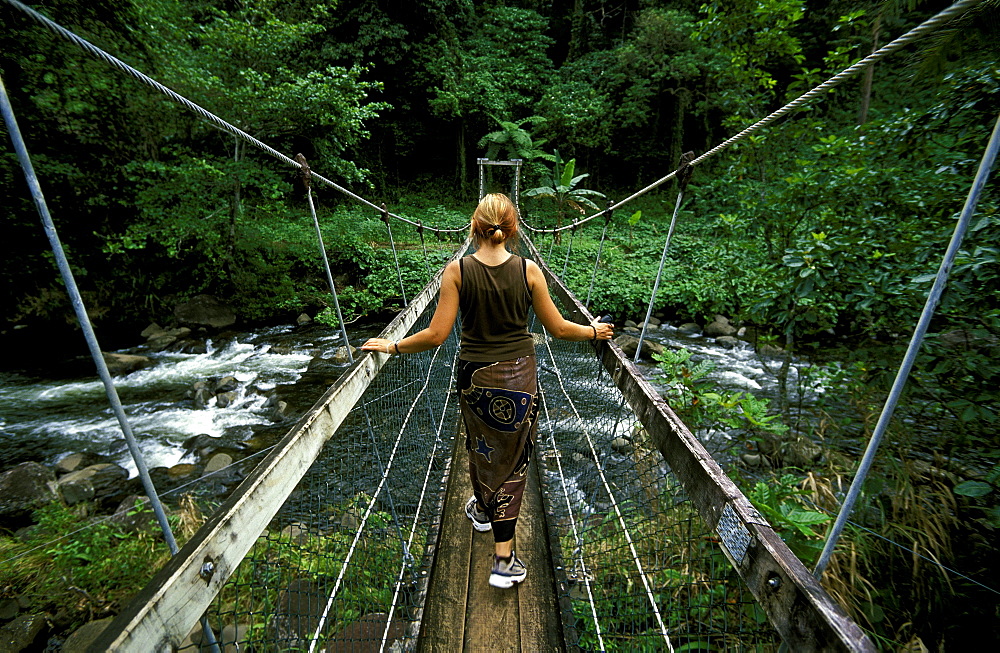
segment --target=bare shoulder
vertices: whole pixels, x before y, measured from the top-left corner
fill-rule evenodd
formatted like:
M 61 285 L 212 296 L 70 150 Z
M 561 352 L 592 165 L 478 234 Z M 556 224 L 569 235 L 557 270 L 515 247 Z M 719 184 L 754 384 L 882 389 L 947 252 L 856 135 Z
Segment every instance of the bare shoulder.
M 444 282 L 452 284 L 460 287 L 462 284 L 462 273 L 458 266 L 458 261 L 453 261 L 444 267 L 444 274 L 441 279 Z
M 539 266 L 532 260 L 526 258 L 526 275 L 530 290 L 534 292 L 536 285 L 541 285 L 538 287 L 545 287 L 545 279 Z

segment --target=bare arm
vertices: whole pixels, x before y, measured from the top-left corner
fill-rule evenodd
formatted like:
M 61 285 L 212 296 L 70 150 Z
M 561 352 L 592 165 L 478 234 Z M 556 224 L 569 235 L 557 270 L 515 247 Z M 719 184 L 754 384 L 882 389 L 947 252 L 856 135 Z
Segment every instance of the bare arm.
M 574 341 L 590 340 L 596 338 L 600 340 L 610 340 L 613 336 L 613 324 L 601 323 L 596 320 L 589 325 L 580 325 L 564 319 L 550 296 L 544 276 L 540 268 L 530 259 L 527 263 L 527 279 L 532 298 L 533 307 L 538 318 L 551 335 L 559 339 Z
M 458 314 L 461 277 L 458 262 L 453 260 L 445 269 L 442 279 L 438 305 L 428 327 L 395 343 L 393 341 L 381 338 L 372 338 L 363 344 L 361 349 L 367 351 L 377 351 L 385 353 L 396 353 L 398 348 L 398 353 L 417 353 L 439 346 L 444 343 L 451 331 Z

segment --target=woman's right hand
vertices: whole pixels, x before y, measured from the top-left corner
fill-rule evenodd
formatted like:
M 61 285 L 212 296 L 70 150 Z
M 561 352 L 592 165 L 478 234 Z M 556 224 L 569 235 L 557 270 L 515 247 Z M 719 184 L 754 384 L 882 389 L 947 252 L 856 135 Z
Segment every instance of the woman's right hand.
M 614 336 L 614 325 L 610 323 L 602 322 L 598 319 L 596 319 L 590 324 L 596 331 L 596 340 L 611 340 Z

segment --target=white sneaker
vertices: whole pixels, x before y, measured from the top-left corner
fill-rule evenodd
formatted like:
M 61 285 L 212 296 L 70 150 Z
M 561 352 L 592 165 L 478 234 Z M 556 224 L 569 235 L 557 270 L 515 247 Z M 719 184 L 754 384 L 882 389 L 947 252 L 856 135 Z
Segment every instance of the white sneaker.
M 488 515 L 484 512 L 478 509 L 476 497 L 472 496 L 467 502 L 465 510 L 467 516 L 472 522 L 474 529 L 479 532 L 485 532 L 490 531 L 492 527 Z
M 504 589 L 512 587 L 512 586 L 525 580 L 527 571 L 523 563 L 518 559 L 512 550 L 510 559 L 504 559 L 494 555 L 494 562 L 489 581 L 490 586 Z

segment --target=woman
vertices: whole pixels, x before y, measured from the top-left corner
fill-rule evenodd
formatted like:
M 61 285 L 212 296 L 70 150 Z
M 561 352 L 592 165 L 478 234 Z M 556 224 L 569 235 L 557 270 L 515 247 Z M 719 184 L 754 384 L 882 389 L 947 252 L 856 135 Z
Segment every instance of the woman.
M 537 385 L 534 342 L 526 326 L 530 307 L 552 336 L 570 341 L 607 340 L 613 337 L 613 325 L 596 321 L 586 326 L 564 320 L 551 298 L 542 272 L 535 263 L 511 253 L 506 247 L 518 233 L 517 210 L 506 195 L 490 194 L 481 201 L 472 217 L 470 232 L 478 251 L 448 265 L 443 275 L 438 306 L 428 328 L 396 342 L 374 337 L 361 346 L 363 350 L 402 354 L 419 352 L 441 345 L 447 338 L 461 307 L 462 331 L 458 371 L 461 409 L 465 426 L 473 495 L 466 504 L 466 513 L 477 532 L 493 531 L 495 554 L 489 582 L 493 587 L 508 588 L 525 579 L 527 571 L 513 550 L 513 538 L 527 475 L 527 469 L 537 426 Z

